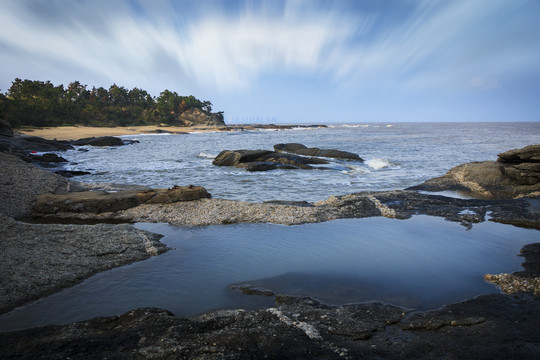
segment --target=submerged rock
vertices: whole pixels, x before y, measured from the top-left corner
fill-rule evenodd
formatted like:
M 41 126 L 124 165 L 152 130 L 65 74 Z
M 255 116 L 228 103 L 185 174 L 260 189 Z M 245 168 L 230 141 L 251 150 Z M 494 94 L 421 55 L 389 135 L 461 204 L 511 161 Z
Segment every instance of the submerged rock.
M 512 150 L 499 154 L 497 161 L 473 162 L 457 166 L 451 169 L 443 176 L 429 180 L 419 185 L 410 187 L 409 190 L 442 191 L 458 191 L 476 197 L 499 199 L 540 196 L 540 145 L 531 145 L 524 148 Z

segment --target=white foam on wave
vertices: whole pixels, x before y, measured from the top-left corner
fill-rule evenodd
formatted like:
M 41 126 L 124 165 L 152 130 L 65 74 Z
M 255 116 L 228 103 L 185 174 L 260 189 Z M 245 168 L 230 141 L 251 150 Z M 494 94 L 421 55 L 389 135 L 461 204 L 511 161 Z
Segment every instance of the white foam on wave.
M 372 168 L 376 170 L 387 168 L 393 165 L 388 159 L 380 158 L 373 158 L 375 159 L 370 159 L 366 161 L 365 160 L 365 164 Z
M 209 159 L 215 159 L 216 155 L 211 154 L 204 152 L 200 152 L 197 156 L 198 158 Z
M 341 172 L 345 174 L 352 175 L 362 175 L 367 174 L 372 172 L 368 169 L 364 167 L 358 166 L 347 166 L 348 170 L 342 170 Z

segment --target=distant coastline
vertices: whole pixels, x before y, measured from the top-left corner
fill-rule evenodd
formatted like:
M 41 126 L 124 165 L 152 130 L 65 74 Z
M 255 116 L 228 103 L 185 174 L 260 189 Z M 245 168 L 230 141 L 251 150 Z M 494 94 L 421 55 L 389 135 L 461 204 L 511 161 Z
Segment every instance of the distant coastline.
M 294 128 L 323 128 L 327 125 L 290 125 L 258 124 L 234 124 L 236 125 L 214 126 L 194 126 L 190 127 L 174 126 L 145 125 L 143 126 L 109 127 L 73 126 L 48 127 L 17 129 L 20 134 L 35 136 L 50 140 L 75 140 L 90 137 L 132 135 L 154 133 L 162 133 L 179 134 L 196 132 L 217 131 L 237 131 L 263 129 L 267 129 L 284 130 Z

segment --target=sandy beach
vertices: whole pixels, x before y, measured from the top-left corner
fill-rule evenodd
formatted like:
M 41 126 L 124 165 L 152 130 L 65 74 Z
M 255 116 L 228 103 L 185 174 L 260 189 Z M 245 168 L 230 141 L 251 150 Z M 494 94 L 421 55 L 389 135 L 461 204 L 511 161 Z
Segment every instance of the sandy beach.
M 164 126 L 151 125 L 145 126 L 113 127 L 97 127 L 75 126 L 49 127 L 30 129 L 18 130 L 20 133 L 39 137 L 51 140 L 75 140 L 88 137 L 109 136 L 132 135 L 155 132 L 157 130 L 166 131 L 172 133 L 202 131 L 215 131 L 219 128 L 202 126 L 192 127 Z

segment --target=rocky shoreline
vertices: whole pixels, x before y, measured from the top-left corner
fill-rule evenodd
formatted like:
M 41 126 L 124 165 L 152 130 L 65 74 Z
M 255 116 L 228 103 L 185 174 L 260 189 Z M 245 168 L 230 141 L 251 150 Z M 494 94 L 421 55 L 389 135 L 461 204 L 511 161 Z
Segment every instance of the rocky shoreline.
M 218 224 L 269 222 L 290 225 L 339 219 L 378 216 L 403 219 L 419 214 L 442 217 L 469 227 L 486 220 L 540 230 L 540 202 L 537 164 L 540 145 L 502 156 L 484 171 L 477 167 L 463 175 L 463 167 L 413 189 L 352 194 L 313 203 L 301 202 L 251 203 L 212 198 L 200 187 L 182 187 L 170 189 L 127 189 L 121 186 L 81 184 L 28 164 L 10 148 L 0 155 L 0 196 L 0 238 L 2 242 L 0 313 L 72 285 L 97 272 L 160 254 L 166 250 L 158 235 L 138 230 L 129 225 L 110 223 L 159 222 L 191 226 Z M 322 304 L 313 299 L 274 294 L 276 307 L 258 311 L 219 311 L 189 318 L 177 318 L 164 309 L 138 309 L 119 316 L 95 319 L 62 326 L 50 326 L 0 334 L 2 358 L 70 357 L 81 358 L 256 358 L 265 356 L 287 358 L 487 358 L 534 358 L 540 356 L 540 336 L 536 330 L 540 315 L 537 246 L 524 249 L 524 271 L 514 274 L 486 275 L 486 280 L 499 284 L 508 295 L 487 295 L 429 312 L 419 312 L 379 303 L 332 306 Z M 418 191 L 458 191 L 481 194 L 484 199 L 461 199 Z M 490 180 L 485 182 L 485 171 L 490 172 Z M 21 220 L 30 218 L 36 223 L 30 224 Z M 73 225 L 86 222 L 95 225 Z

